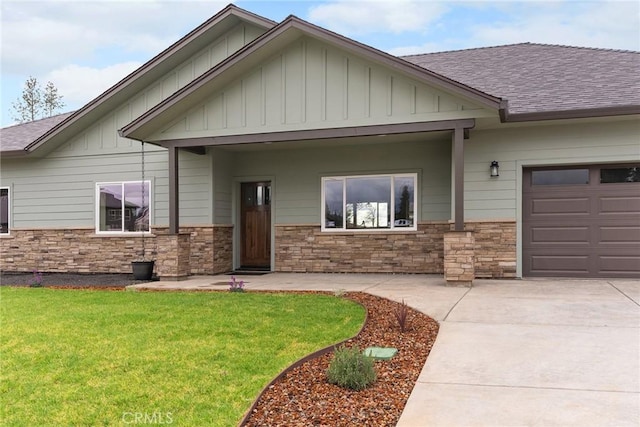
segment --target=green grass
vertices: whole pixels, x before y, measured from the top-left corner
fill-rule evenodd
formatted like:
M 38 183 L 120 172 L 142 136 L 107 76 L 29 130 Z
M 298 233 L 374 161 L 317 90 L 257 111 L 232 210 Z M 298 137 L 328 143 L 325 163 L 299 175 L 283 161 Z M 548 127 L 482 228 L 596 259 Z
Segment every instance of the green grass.
M 253 293 L 173 293 L 119 292 L 10 288 L 0 290 L 0 422 L 4 425 L 131 425 L 135 420 L 158 424 L 224 426 L 236 425 L 262 388 L 281 370 L 304 355 L 355 334 L 364 320 L 364 308 L 348 300 L 325 295 L 265 294 Z

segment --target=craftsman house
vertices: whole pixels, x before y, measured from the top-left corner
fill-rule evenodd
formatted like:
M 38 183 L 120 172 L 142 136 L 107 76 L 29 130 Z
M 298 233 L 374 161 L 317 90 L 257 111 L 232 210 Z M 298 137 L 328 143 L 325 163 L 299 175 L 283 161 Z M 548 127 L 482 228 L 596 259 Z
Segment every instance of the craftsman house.
M 143 257 L 155 259 L 157 275 L 176 278 L 246 269 L 285 272 L 363 272 L 440 273 L 450 282 L 469 282 L 475 277 L 568 276 L 575 277 L 640 277 L 640 53 L 634 52 L 525 43 L 397 58 L 292 16 L 277 23 L 230 5 L 76 112 L 2 129 L 0 268 L 5 271 L 131 272 L 130 262 Z

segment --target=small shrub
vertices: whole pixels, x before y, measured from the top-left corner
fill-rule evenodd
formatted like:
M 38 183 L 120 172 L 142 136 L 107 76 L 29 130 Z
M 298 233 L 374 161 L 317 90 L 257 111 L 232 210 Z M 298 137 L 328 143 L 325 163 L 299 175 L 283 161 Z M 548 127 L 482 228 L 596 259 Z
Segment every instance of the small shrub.
M 394 313 L 399 325 L 401 333 L 404 333 L 407 329 L 407 323 L 409 311 L 408 307 L 406 303 L 403 298 L 402 304 L 397 307 Z
M 338 297 L 339 298 L 343 297 L 346 294 L 346 290 L 344 289 L 334 289 L 334 296 Z
M 33 276 L 30 287 L 42 287 L 43 276 L 42 273 L 37 270 L 33 270 Z
M 358 391 L 367 387 L 373 383 L 376 379 L 376 373 L 373 359 L 362 354 L 361 350 L 357 346 L 350 348 L 342 346 L 334 350 L 334 356 L 326 373 L 328 382 L 346 388 Z
M 244 292 L 244 282 L 243 280 L 237 281 L 235 277 L 236 276 L 231 276 L 231 279 L 229 283 L 230 287 L 229 290 L 232 292 Z

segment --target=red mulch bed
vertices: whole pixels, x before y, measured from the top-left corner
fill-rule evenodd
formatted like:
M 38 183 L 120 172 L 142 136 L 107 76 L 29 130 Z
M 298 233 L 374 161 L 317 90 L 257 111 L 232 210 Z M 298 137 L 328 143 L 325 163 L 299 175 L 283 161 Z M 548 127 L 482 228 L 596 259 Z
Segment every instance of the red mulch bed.
M 363 293 L 348 293 L 344 296 L 365 305 L 368 312 L 368 320 L 362 332 L 355 338 L 348 342 L 347 346 L 357 346 L 363 349 L 370 346 L 398 348 L 398 353 L 391 361 L 376 361 L 377 381 L 367 389 L 357 392 L 329 384 L 326 379 L 326 372 L 332 357 L 332 353 L 310 360 L 286 373 L 265 391 L 244 426 L 395 426 L 435 341 L 439 327 L 437 321 L 410 308 L 406 331 L 401 333 L 395 314 L 400 304 L 386 299 Z

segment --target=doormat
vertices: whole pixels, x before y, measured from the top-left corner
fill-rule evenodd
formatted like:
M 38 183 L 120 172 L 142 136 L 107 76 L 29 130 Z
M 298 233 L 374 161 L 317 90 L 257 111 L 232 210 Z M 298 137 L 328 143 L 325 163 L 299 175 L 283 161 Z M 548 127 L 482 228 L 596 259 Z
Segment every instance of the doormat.
M 259 276 L 268 274 L 272 273 L 270 271 L 252 270 L 236 270 L 230 273 L 227 273 L 227 275 L 248 275 Z

